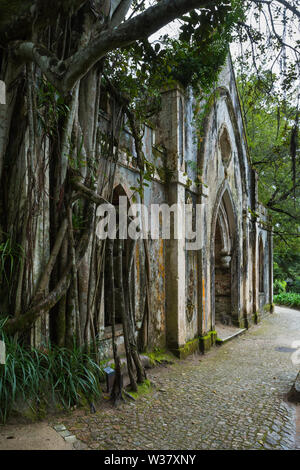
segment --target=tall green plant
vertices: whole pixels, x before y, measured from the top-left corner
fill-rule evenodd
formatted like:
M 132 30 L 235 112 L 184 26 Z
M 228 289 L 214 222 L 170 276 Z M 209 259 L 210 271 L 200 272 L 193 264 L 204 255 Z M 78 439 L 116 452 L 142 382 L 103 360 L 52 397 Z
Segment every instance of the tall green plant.
M 0 320 L 0 334 L 6 345 L 6 365 L 0 365 L 0 422 L 5 423 L 17 400 L 24 401 L 38 418 L 40 409 L 52 403 L 56 404 L 66 409 L 78 404 L 95 400 L 101 397 L 100 378 L 103 373 L 102 369 L 95 361 L 93 355 L 87 355 L 82 349 L 75 346 L 71 349 L 59 348 L 48 343 L 43 349 L 29 348 L 15 342 L 13 338 L 6 336 L 1 332 L 6 320 Z

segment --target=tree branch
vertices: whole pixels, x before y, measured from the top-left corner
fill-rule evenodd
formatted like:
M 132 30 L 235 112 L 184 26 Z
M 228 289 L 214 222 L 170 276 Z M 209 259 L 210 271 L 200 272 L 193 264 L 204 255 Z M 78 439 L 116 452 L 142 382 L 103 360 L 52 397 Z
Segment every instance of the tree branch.
M 291 5 L 291 3 L 285 0 L 276 0 L 274 1 L 280 4 L 286 8 L 294 14 L 299 18 L 300 18 L 300 13 L 295 6 Z M 270 6 L 273 1 L 274 0 L 251 0 L 256 4 L 266 4 Z
M 5 43 L 21 38 L 25 39 L 31 37 L 32 31 L 36 31 L 41 30 L 50 25 L 55 24 L 60 13 L 76 13 L 88 0 L 57 0 L 50 2 L 46 2 L 42 0 L 1 0 L 0 5 L 0 42 Z
M 289 212 L 279 208 L 267 204 L 268 209 L 273 211 L 276 212 L 284 214 L 297 221 L 299 221 L 299 217 L 295 216 Z
M 64 94 L 70 91 L 78 80 L 84 76 L 91 68 L 111 50 L 129 45 L 137 40 L 145 38 L 154 33 L 175 19 L 196 8 L 202 8 L 206 6 L 211 6 L 213 2 L 206 0 L 161 0 L 157 5 L 150 7 L 144 12 L 125 22 L 116 28 L 103 31 L 85 47 L 79 50 L 71 57 L 62 62 L 44 47 L 30 42 L 17 43 L 15 49 L 16 55 L 22 58 L 36 62 L 51 83 Z
M 71 183 L 74 188 L 74 189 L 78 190 L 81 195 L 94 203 L 98 205 L 104 204 L 108 204 L 111 205 L 109 201 L 108 201 L 104 198 L 74 178 L 74 179 L 71 180 Z

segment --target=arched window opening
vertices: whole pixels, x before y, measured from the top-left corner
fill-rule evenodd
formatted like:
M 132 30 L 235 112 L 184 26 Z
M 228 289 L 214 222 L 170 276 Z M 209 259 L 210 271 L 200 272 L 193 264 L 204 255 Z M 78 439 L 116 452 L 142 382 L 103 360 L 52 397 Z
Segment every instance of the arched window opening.
M 259 292 L 263 293 L 264 291 L 264 251 L 262 238 L 260 238 L 259 247 Z

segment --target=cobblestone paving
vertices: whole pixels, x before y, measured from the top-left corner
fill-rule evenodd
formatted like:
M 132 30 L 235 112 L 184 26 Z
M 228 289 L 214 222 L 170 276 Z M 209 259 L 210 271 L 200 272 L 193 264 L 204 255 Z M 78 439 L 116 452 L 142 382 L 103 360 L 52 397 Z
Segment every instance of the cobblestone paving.
M 298 366 L 292 363 L 290 349 L 293 341 L 300 340 L 300 312 L 284 308 L 277 308 L 276 312 L 238 338 L 220 347 L 215 348 L 205 356 L 195 356 L 184 361 L 177 361 L 171 366 L 152 369 L 147 375 L 155 384 L 153 392 L 140 398 L 135 402 L 126 403 L 115 409 L 107 405 L 98 410 L 96 414 L 88 414 L 81 410 L 61 420 L 71 432 L 93 449 L 140 449 L 157 450 L 188 449 L 295 449 L 296 419 L 296 408 L 286 403 L 284 398 L 296 375 Z

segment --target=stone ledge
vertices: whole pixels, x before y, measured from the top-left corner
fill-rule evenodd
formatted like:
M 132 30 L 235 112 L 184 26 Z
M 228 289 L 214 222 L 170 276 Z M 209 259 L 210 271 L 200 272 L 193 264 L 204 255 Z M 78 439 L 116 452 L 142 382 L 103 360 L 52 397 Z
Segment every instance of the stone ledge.
M 241 329 L 239 329 L 235 332 L 231 334 L 224 338 L 217 338 L 216 343 L 220 345 L 230 341 L 235 338 L 241 335 L 247 331 L 246 327 Z

